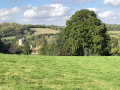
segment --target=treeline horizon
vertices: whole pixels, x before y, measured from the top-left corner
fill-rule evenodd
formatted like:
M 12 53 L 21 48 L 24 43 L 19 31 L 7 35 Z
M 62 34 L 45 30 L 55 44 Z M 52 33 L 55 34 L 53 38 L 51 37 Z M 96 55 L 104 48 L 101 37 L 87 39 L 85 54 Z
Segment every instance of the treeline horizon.
M 65 27 L 62 26 L 50 25 L 39 24 L 37 25 L 27 24 L 29 25 L 24 25 L 17 23 L 13 23 L 3 22 L 5 23 L 1 23 L 0 26 L 0 38 L 14 36 L 22 34 L 22 35 L 27 33 L 31 34 L 34 32 L 29 29 L 31 28 L 47 28 L 57 30 L 61 30 Z
M 14 36 L 21 34 L 25 34 L 27 31 L 30 35 L 31 34 L 34 32 L 30 31 L 30 28 L 48 28 L 56 30 L 62 30 L 62 29 L 66 27 L 64 26 L 50 25 L 40 24 L 35 25 L 33 24 L 27 24 L 29 25 L 23 24 L 24 25 L 17 23 L 12 23 L 4 22 L 0 24 L 0 38 Z M 108 31 L 120 31 L 120 24 L 105 24 Z

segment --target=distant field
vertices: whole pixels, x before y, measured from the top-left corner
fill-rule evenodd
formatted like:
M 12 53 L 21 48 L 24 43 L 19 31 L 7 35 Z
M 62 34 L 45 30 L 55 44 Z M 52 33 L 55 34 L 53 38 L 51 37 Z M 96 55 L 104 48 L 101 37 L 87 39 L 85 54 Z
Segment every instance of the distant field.
M 60 32 L 52 29 L 44 28 L 31 28 L 29 29 L 35 31 L 34 35 L 35 33 L 35 35 L 38 34 L 47 34 L 51 33 L 55 34 Z M 108 33 L 112 36 L 118 36 L 116 35 L 120 34 L 120 31 L 108 31 Z
M 10 36 L 12 37 L 5 37 L 1 39 L 15 39 L 15 36 Z
M 34 56 L 14 55 L 10 55 L 0 54 L 0 90 L 120 90 L 120 58 L 119 56 L 113 57 L 114 56 L 108 57 L 92 56 L 88 57 L 72 56 Z
M 108 31 L 108 33 L 112 36 L 118 37 L 116 36 L 120 35 L 120 31 Z
M 36 32 L 34 33 L 35 35 L 40 34 L 52 34 L 50 33 L 56 34 L 60 32 L 52 29 L 44 28 L 31 28 L 29 29 Z

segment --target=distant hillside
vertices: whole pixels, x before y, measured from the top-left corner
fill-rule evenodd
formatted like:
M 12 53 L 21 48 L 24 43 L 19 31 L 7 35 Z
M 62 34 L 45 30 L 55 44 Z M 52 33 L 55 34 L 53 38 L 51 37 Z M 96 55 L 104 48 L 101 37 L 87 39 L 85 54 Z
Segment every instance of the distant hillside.
M 109 35 L 114 37 L 118 37 L 120 35 L 120 31 L 108 31 Z
M 55 34 L 59 33 L 60 30 L 57 30 L 45 28 L 31 28 L 29 29 L 33 31 L 35 35 L 40 34 Z
M 109 32 L 110 31 L 120 31 L 120 25 L 116 24 L 106 24 L 106 26 Z

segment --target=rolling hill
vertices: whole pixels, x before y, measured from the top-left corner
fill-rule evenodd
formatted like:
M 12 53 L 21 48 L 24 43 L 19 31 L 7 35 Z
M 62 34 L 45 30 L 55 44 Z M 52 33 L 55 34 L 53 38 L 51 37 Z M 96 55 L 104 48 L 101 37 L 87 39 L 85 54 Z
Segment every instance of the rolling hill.
M 59 31 L 51 29 L 45 28 L 30 28 L 30 30 L 34 31 L 34 33 L 35 35 L 40 34 L 55 34 L 59 33 Z

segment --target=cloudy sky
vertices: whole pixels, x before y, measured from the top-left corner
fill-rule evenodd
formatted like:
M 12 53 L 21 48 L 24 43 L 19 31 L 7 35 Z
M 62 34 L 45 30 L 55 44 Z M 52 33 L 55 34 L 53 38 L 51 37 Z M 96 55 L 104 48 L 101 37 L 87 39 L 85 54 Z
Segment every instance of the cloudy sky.
M 77 11 L 83 9 L 87 9 L 92 10 L 96 12 L 99 19 L 100 19 L 104 22 L 108 24 L 120 24 L 120 0 L 1 0 L 0 5 L 0 23 L 5 22 L 15 22 L 23 24 L 36 24 L 57 25 L 61 26 L 60 25 L 64 26 L 66 21 L 67 20 Z

